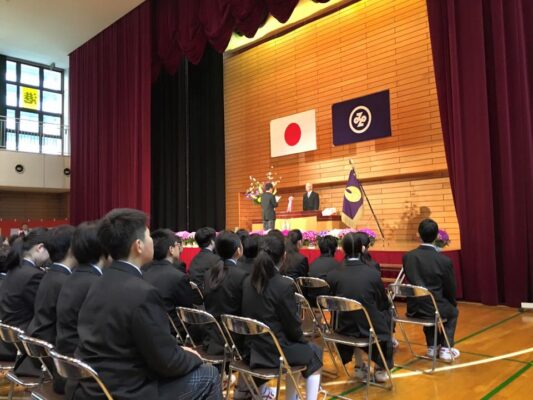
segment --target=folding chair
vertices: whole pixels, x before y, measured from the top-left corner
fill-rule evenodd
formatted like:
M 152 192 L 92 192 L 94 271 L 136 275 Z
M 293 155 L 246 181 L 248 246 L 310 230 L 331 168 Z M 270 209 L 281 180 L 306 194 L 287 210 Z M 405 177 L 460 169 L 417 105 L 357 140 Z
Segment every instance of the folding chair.
M 203 361 L 215 365 L 221 365 L 221 379 L 222 383 L 226 379 L 225 374 L 225 370 L 228 359 L 228 354 L 230 350 L 230 345 L 219 323 L 214 316 L 206 311 L 183 307 L 176 307 L 180 320 L 186 332 L 186 337 L 185 342 L 189 342 L 198 353 Z M 208 354 L 201 344 L 195 343 L 194 339 L 189 330 L 190 326 L 201 326 L 208 329 L 214 329 L 215 333 L 221 338 L 224 344 L 224 355 L 214 355 Z M 228 391 L 231 374 L 228 375 Z
M 363 305 L 355 300 L 337 296 L 322 295 L 317 297 L 317 304 L 322 315 L 326 323 L 326 329 L 323 335 L 325 341 L 333 343 L 339 359 L 341 359 L 340 354 L 338 351 L 337 344 L 341 344 L 351 346 L 355 348 L 368 348 L 368 359 L 372 360 L 372 346 L 375 345 L 378 350 L 380 357 L 388 375 L 389 379 L 388 383 L 384 385 L 371 381 L 370 376 L 370 364 L 367 371 L 366 384 L 366 396 L 368 397 L 369 386 L 372 385 L 384 388 L 389 390 L 392 389 L 392 377 L 376 333 L 367 311 Z M 348 312 L 356 312 L 354 311 L 363 312 L 368 323 L 370 336 L 367 338 L 360 338 L 344 335 L 336 332 L 336 327 L 325 319 L 325 312 L 333 313 Z M 343 367 L 347 376 L 351 376 L 348 371 L 343 363 Z
M 202 291 L 197 284 L 191 281 L 190 280 L 190 285 L 194 295 L 195 295 L 197 299 L 201 299 L 201 304 L 198 305 L 194 304 L 194 306 L 195 308 L 203 310 L 204 308 L 203 304 L 204 302 L 204 297 Z
M 257 320 L 225 314 L 221 316 L 222 322 L 228 333 L 231 343 L 232 355 L 232 359 L 229 364 L 230 376 L 234 370 L 243 375 L 246 384 L 255 399 L 262 399 L 261 394 L 253 378 L 257 378 L 265 380 L 277 379 L 277 386 L 276 399 L 280 398 L 279 397 L 281 377 L 286 374 L 292 381 L 296 389 L 300 399 L 304 399 L 298 385 L 298 382 L 294 374 L 301 372 L 306 370 L 306 366 L 290 366 L 276 337 L 267 325 Z M 231 335 L 232 333 L 241 335 L 252 336 L 257 336 L 264 335 L 272 340 L 279 355 L 280 364 L 279 368 L 268 369 L 268 368 L 253 369 L 244 361 L 242 356 L 243 352 L 236 345 Z M 226 399 L 229 399 L 229 386 L 226 395 Z
M 183 345 L 185 342 L 178 329 L 170 314 L 167 313 L 168 320 L 171 327 L 176 333 L 176 338 L 179 344 Z
M 13 369 L 7 373 L 6 378 L 10 383 L 10 387 L 8 395 L 8 400 L 12 400 L 15 385 L 19 385 L 25 389 L 32 389 L 37 387 L 45 381 L 44 374 L 38 378 L 18 376 Z M 5 323 L 0 323 L 0 337 L 2 341 L 13 344 L 17 349 L 17 355 L 26 354 L 26 352 L 19 337 L 20 335 L 24 335 L 24 331 L 19 328 L 4 324 Z
M 434 352 L 433 357 L 417 354 L 413 350 L 402 324 L 408 324 L 419 325 L 425 327 L 434 327 L 434 348 L 437 349 L 438 329 L 443 333 L 447 346 L 451 348 L 444 326 L 445 319 L 441 317 L 434 297 L 430 291 L 424 287 L 405 284 L 391 284 L 388 288 L 390 294 L 389 299 L 392 311 L 392 319 L 391 332 L 394 322 L 398 323 L 402 332 L 403 337 L 407 344 L 412 355 L 419 359 L 426 359 L 432 361 L 432 367 L 430 371 L 423 370 L 422 372 L 429 373 L 433 373 L 436 367 L 437 355 L 437 351 Z M 414 298 L 429 297 L 435 310 L 434 319 L 425 318 L 399 317 L 393 300 L 395 297 L 406 298 Z M 405 365 L 397 365 L 406 369 L 412 369 Z M 454 359 L 452 352 L 451 357 L 450 363 L 453 363 Z
M 53 350 L 49 352 L 54 362 L 57 371 L 59 375 L 66 379 L 78 380 L 82 379 L 91 378 L 96 381 L 105 396 L 107 400 L 114 400 L 109 391 L 99 377 L 96 371 L 87 364 L 77 359 L 61 355 Z
M 50 379 L 40 385 L 36 388 L 31 390 L 31 397 L 35 400 L 60 400 L 64 399 L 64 396 L 56 393 L 53 389 L 53 385 L 52 381 L 53 377 L 49 369 L 44 360 L 51 357 L 49 353 L 53 350 L 54 346 L 48 342 L 21 334 L 20 333 L 19 338 L 28 356 L 32 358 L 38 359 L 41 363 L 43 371 L 47 374 Z
M 3 372 L 7 372 L 13 370 L 15 362 L 13 361 L 0 361 L 0 373 Z M 1 334 L 0 336 L 0 340 L 3 341 L 3 339 L 1 339 Z M 1 324 L 1 320 L 0 322 Z

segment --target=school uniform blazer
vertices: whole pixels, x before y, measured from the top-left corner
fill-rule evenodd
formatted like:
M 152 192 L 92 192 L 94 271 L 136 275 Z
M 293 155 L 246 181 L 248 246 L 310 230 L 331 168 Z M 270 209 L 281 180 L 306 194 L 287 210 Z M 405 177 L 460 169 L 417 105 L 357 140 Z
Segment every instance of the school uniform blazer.
M 331 270 L 338 269 L 342 266 L 334 257 L 322 255 L 316 259 L 311 264 L 309 271 L 309 276 L 312 277 L 320 278 L 325 280 L 328 274 Z
M 359 260 L 346 260 L 340 269 L 333 270 L 327 274 L 327 281 L 330 285 L 332 295 L 344 297 L 358 301 L 366 308 L 376 333 L 380 340 L 390 340 L 390 314 L 388 301 L 380 275 L 374 268 L 365 264 Z M 358 311 L 356 312 L 344 312 L 339 317 L 339 323 L 338 332 L 349 336 L 360 337 L 369 337 L 369 326 L 363 312 Z
M 132 265 L 116 260 L 110 267 L 105 269 L 103 276 L 92 285 L 80 310 L 78 325 L 79 343 L 75 356 L 92 366 L 96 370 L 114 398 L 118 400 L 145 400 L 158 398 L 158 380 L 184 376 L 200 365 L 202 360 L 178 346 L 175 339 L 170 333 L 168 327 L 168 320 L 162 299 L 157 290 L 151 284 L 144 280 L 141 273 Z M 67 398 L 79 400 L 103 399 L 101 391 L 90 379 L 67 384 Z
M 255 259 L 256 258 L 247 258 L 243 257 L 237 261 L 237 267 L 243 271 L 244 271 L 246 275 L 250 275 L 251 274 L 253 270 L 253 266 Z
M 57 303 L 57 323 L 56 348 L 59 353 L 69 356 L 73 356 L 78 344 L 78 334 L 77 330 L 78 324 L 78 316 L 82 305 L 92 284 L 100 278 L 102 273 L 97 268 L 90 265 L 79 265 L 74 269 L 72 274 L 66 279 L 60 292 Z
M 289 362 L 305 365 L 313 358 L 312 348 L 308 346 L 301 328 L 301 322 L 295 298 L 293 283 L 282 276 L 276 271 L 275 275 L 271 278 L 260 295 L 251 284 L 251 277 L 247 277 L 244 282 L 243 289 L 242 316 L 255 319 L 268 325 L 278 340 Z M 247 338 L 250 351 L 250 364 L 252 368 L 276 368 L 279 364 L 279 356 L 272 341 L 263 336 Z
M 3 342 L 0 341 L 0 360 L 3 361 L 11 361 L 15 360 L 16 354 L 16 347 L 11 344 Z M 6 278 L 6 273 L 0 273 L 0 298 L 1 300 L 2 292 L 2 286 Z
M 53 263 L 47 270 L 41 281 L 36 296 L 34 310 L 34 316 L 28 327 L 27 332 L 30 336 L 44 340 L 52 344 L 56 342 L 57 305 L 59 294 L 65 282 L 72 273 L 64 267 Z
M 211 251 L 206 249 L 201 249 L 199 253 L 192 259 L 189 269 L 190 280 L 198 285 L 202 290 L 204 283 L 204 277 L 206 272 L 219 261 L 221 260 L 219 256 Z
M 457 314 L 456 287 L 453 265 L 449 258 L 437 252 L 435 248 L 428 246 L 420 246 L 420 247 L 405 254 L 403 258 L 403 265 L 406 276 L 410 284 L 422 286 L 430 290 L 435 298 L 440 313 L 444 318 L 453 316 Z M 419 298 L 419 299 L 413 298 L 407 300 L 407 313 L 411 316 L 426 317 L 433 318 L 435 311 L 430 299 Z
M 309 272 L 309 266 L 307 257 L 299 253 L 292 253 L 291 255 L 292 259 L 291 259 L 290 263 L 284 271 L 284 275 L 286 275 L 294 279 L 303 276 L 308 276 Z
M 308 198 L 307 191 L 303 196 L 303 209 L 304 211 L 311 210 L 319 210 L 320 204 L 319 196 L 317 192 L 312 191 Z
M 8 271 L 2 289 L 3 294 L 0 303 L 0 318 L 3 323 L 17 327 L 26 331 L 31 320 L 33 320 L 35 300 L 39 285 L 44 275 L 44 271 L 37 267 L 27 260 L 22 260 L 20 265 Z
M 279 205 L 275 197 L 272 193 L 266 192 L 261 195 L 262 218 L 264 221 L 274 220 L 276 219 L 276 215 L 275 208 Z
M 163 300 L 166 311 L 170 316 L 179 330 L 181 323 L 176 312 L 176 307 L 180 306 L 189 308 L 193 306 L 193 292 L 191 288 L 188 275 L 176 269 L 175 265 L 166 260 L 155 260 L 143 270 L 143 275 L 144 279 L 152 284 L 158 291 Z
M 219 286 L 215 289 L 211 289 L 207 287 L 208 274 L 205 275 L 204 303 L 206 311 L 213 315 L 218 320 L 222 314 L 241 315 L 243 282 L 247 275 L 244 271 L 237 267 L 232 261 L 224 260 L 224 265 L 227 270 L 225 277 Z M 210 329 L 203 343 L 206 349 L 209 354 L 223 354 L 223 340 L 216 332 Z

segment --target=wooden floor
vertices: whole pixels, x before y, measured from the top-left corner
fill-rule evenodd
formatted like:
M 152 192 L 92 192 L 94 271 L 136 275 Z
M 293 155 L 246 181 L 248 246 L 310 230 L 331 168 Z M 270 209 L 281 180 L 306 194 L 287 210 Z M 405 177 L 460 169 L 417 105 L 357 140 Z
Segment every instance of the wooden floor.
M 533 399 L 533 331 L 533 312 L 522 313 L 507 307 L 492 307 L 471 303 L 459 303 L 460 314 L 456 334 L 456 346 L 462 354 L 449 370 L 437 372 L 432 375 L 417 374 L 397 367 L 393 371 L 393 379 L 394 387 L 392 391 L 370 387 L 369 398 L 376 399 Z M 333 394 L 340 394 L 353 399 L 364 399 L 365 391 L 363 385 L 355 382 L 346 382 L 346 377 L 342 375 L 334 380 L 323 378 L 324 388 Z M 412 358 L 398 328 L 395 336 L 400 342 L 400 348 L 395 354 L 395 363 L 403 364 L 413 362 L 408 366 L 419 369 L 429 368 L 432 362 L 421 360 L 412 362 Z M 406 326 L 407 333 L 412 343 L 416 343 L 414 350 L 422 353 L 426 350 L 422 329 L 415 326 Z M 492 358 L 521 351 L 525 353 L 494 360 Z M 326 369 L 332 369 L 328 353 L 324 358 Z M 439 363 L 437 367 L 449 367 L 449 364 Z M 399 306 L 399 311 L 403 314 L 406 307 Z

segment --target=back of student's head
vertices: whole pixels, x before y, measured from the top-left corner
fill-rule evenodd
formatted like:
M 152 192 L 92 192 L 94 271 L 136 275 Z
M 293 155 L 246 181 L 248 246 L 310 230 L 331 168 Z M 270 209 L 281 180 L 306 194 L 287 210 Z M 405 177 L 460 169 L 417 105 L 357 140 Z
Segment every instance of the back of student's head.
M 255 259 L 251 279 L 251 284 L 257 293 L 262 293 L 269 281 L 274 276 L 277 267 L 283 259 L 285 252 L 285 247 L 284 242 L 275 236 L 270 236 L 266 235 L 261 241 L 260 248 L 257 256 Z
M 285 249 L 287 254 L 283 264 L 280 269 L 281 274 L 287 274 L 289 269 L 299 262 L 299 246 L 303 238 L 302 232 L 298 229 L 294 229 L 289 232 L 287 237 L 285 241 Z
M 72 237 L 71 246 L 74 256 L 79 264 L 97 264 L 102 256 L 106 257 L 107 254 L 97 237 L 98 223 L 96 222 L 85 222 L 78 225 Z
M 222 231 L 216 238 L 215 243 L 216 253 L 223 259 L 228 259 L 232 258 L 241 245 L 241 242 L 239 238 L 236 233 L 229 231 Z
M 2 273 L 6 272 L 7 268 L 8 255 L 9 255 L 10 250 L 10 246 L 6 244 L 0 243 L 0 272 Z
M 19 235 L 17 234 L 13 234 L 8 237 L 8 242 L 9 246 L 12 246 L 15 240 L 19 238 Z
M 125 259 L 129 256 L 132 244 L 137 240 L 144 241 L 147 223 L 147 217 L 144 212 L 133 209 L 124 208 L 120 209 L 114 209 L 105 215 L 100 222 L 97 233 L 98 240 L 102 243 L 107 252 L 115 260 Z
M 286 241 L 286 247 L 287 251 L 298 251 L 298 242 L 300 242 L 303 240 L 303 236 L 302 232 L 298 229 L 294 229 L 290 231 L 289 232 Z
M 163 260 L 168 256 L 170 247 L 174 246 L 181 243 L 181 239 L 173 232 L 169 229 L 159 229 L 151 232 L 151 234 L 154 244 L 154 260 Z
M 256 257 L 258 253 L 259 249 L 259 246 L 261 238 L 258 234 L 253 234 L 244 239 L 243 246 L 243 255 L 248 259 L 252 259 Z
M 318 243 L 321 255 L 325 256 L 329 256 L 333 257 L 335 254 L 336 250 L 338 246 L 338 243 L 336 238 L 330 235 L 325 235 L 327 236 L 321 237 L 318 239 Z
M 70 248 L 71 244 L 72 237 L 75 231 L 74 227 L 70 225 L 62 225 L 57 227 L 53 228 L 48 231 L 47 237 L 44 243 L 45 247 L 48 251 L 50 258 L 51 262 L 59 262 L 65 259 Z
M 244 240 L 251 235 L 249 233 L 246 229 L 241 229 L 243 228 L 239 229 L 235 232 L 241 241 L 242 244 L 244 244 Z
M 213 228 L 209 227 L 205 227 L 198 229 L 195 234 L 195 240 L 200 248 L 204 248 L 208 247 L 211 243 L 211 242 L 215 240 L 216 236 L 216 232 Z
M 342 247 L 344 251 L 346 258 L 357 258 L 361 256 L 363 244 L 363 238 L 359 235 L 355 233 L 351 232 L 344 236 L 342 243 Z
M 273 236 L 277 238 L 282 241 L 285 241 L 285 238 L 283 234 L 280 230 L 276 229 L 272 229 L 268 231 L 267 236 Z
M 430 219 L 425 219 L 420 222 L 418 229 L 418 232 L 420 237 L 424 243 L 433 243 L 436 239 L 438 235 L 438 225 L 434 220 Z

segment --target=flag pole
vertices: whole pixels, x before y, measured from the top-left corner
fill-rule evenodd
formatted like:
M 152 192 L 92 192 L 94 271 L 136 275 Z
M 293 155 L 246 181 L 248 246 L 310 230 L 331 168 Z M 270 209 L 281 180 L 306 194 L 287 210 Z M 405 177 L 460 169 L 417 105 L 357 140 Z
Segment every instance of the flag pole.
M 368 204 L 374 218 L 379 230 L 383 240 L 385 240 L 385 237 L 382 229 L 378 219 L 375 213 L 367 195 L 364 189 L 363 185 L 359 179 L 358 180 L 359 184 L 364 197 L 366 200 Z M 353 163 L 351 159 L 349 159 L 349 162 L 353 172 L 357 180 L 357 176 L 355 168 Z

